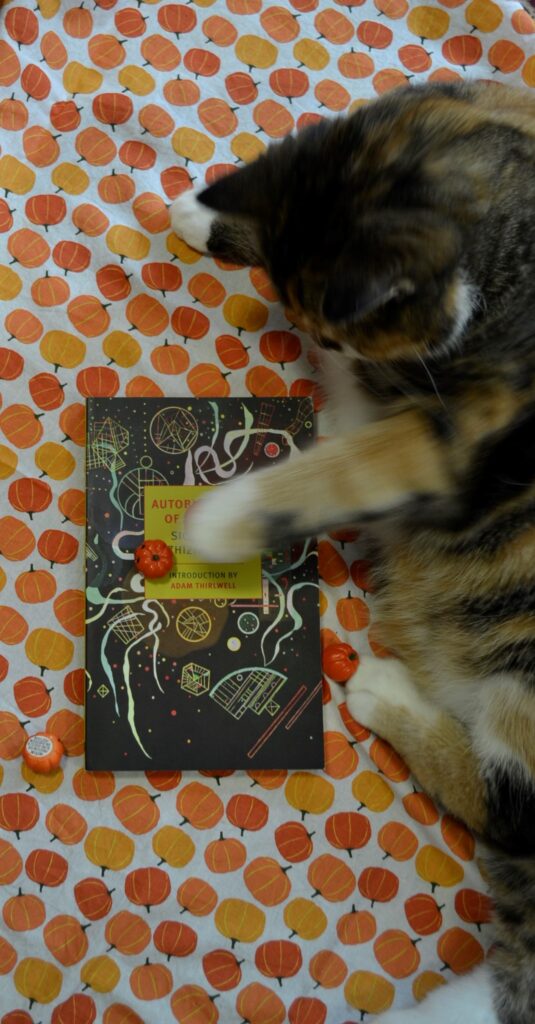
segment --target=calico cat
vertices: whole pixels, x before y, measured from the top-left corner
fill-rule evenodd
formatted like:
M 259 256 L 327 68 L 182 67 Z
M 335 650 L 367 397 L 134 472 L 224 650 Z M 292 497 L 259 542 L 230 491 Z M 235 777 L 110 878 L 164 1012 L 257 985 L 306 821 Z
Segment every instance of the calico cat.
M 351 117 L 322 122 L 270 148 L 260 159 L 199 193 L 180 196 L 171 212 L 175 231 L 198 250 L 265 267 L 286 307 L 322 349 L 327 399 L 335 436 L 281 466 L 229 484 L 196 504 L 188 524 L 188 540 L 205 558 L 238 560 L 287 537 L 318 533 L 348 524 L 363 524 L 375 541 L 378 615 L 396 659 L 364 660 L 347 688 L 347 705 L 356 719 L 387 739 L 403 755 L 423 788 L 480 834 L 487 844 L 486 868 L 495 901 L 496 946 L 488 964 L 432 995 L 416 1008 L 387 1011 L 380 1024 L 535 1024 L 535 97 L 500 86 L 465 84 L 400 89 L 358 109 Z

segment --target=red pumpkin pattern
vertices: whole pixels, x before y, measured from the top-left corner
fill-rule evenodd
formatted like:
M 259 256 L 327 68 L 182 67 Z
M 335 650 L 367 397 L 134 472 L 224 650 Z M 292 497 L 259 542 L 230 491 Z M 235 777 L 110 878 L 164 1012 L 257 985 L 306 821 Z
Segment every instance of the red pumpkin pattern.
M 257 771 L 188 775 L 150 770 L 138 778 L 83 768 L 85 678 L 81 640 L 84 615 L 81 575 L 86 504 L 83 489 L 84 403 L 87 396 L 309 396 L 321 407 L 315 351 L 304 333 L 286 317 L 266 272 L 204 259 L 171 232 L 169 205 L 180 194 L 230 173 L 288 132 L 353 109 L 394 87 L 473 76 L 535 89 L 535 22 L 519 3 L 447 0 L 432 5 L 398 0 L 242 0 L 179 2 L 14 0 L 2 7 L 0 35 L 0 231 L 7 257 L 0 272 L 0 322 L 5 331 L 0 348 L 0 473 L 6 499 L 0 522 L 0 908 L 5 934 L 0 940 L 3 1024 L 48 1020 L 57 1024 L 140 1024 L 149 1019 L 205 1024 L 237 1019 L 256 1024 L 325 1024 L 385 1011 L 401 985 L 414 996 L 479 962 L 490 944 L 491 899 L 479 874 L 473 837 L 414 785 L 398 753 L 350 717 L 341 684 L 325 673 L 325 772 Z M 354 530 L 339 530 L 319 542 L 323 648 L 347 643 L 356 655 L 392 656 L 374 613 L 374 572 Z M 40 777 L 21 768 L 20 749 L 27 733 L 47 726 L 63 739 L 66 755 L 58 772 Z

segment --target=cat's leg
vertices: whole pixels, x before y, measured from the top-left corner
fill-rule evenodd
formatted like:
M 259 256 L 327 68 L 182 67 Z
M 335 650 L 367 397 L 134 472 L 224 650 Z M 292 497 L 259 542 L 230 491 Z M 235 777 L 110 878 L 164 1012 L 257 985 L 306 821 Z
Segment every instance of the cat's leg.
M 500 1024 L 500 1019 L 496 1012 L 493 1002 L 493 987 L 490 967 L 486 964 L 476 969 L 470 973 L 439 988 L 432 993 L 418 1005 L 404 1010 L 392 1010 L 374 1019 L 376 1024 Z
M 487 819 L 486 791 L 479 761 L 473 750 L 470 738 L 462 724 L 426 698 L 419 687 L 413 681 L 405 665 L 397 659 L 379 659 L 372 657 L 363 657 L 356 673 L 346 686 L 346 699 L 348 710 L 356 720 L 388 741 L 404 759 L 424 790 L 440 802 L 449 812 L 465 821 L 472 828 L 480 832 L 485 826 Z
M 203 190 L 198 191 L 191 189 L 181 194 L 171 205 L 171 222 L 174 232 L 190 246 L 202 253 L 220 256 L 229 260 L 253 266 L 259 263 L 258 248 L 254 224 L 243 218 L 239 220 L 226 216 L 222 216 L 201 202 L 199 198 Z
M 372 424 L 353 434 L 324 442 L 275 466 L 219 487 L 195 504 L 186 518 L 187 544 L 209 561 L 231 561 L 244 559 L 286 539 L 312 535 L 338 526 L 384 515 L 412 502 L 424 503 L 448 493 L 450 480 L 439 443 L 422 413 L 410 411 Z

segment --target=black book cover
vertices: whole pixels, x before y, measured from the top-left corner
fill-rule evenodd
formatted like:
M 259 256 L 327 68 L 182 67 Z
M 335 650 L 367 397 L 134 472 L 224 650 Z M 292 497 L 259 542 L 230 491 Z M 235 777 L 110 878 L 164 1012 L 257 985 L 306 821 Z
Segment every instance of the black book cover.
M 313 409 L 309 398 L 145 399 L 94 399 L 87 401 L 86 666 L 86 767 L 92 770 L 314 768 L 323 767 L 322 698 L 316 546 L 312 540 L 262 555 L 261 591 L 255 599 L 146 598 L 143 579 L 134 567 L 133 552 L 144 537 L 144 488 L 148 486 L 211 485 L 273 463 L 308 445 L 314 437 Z

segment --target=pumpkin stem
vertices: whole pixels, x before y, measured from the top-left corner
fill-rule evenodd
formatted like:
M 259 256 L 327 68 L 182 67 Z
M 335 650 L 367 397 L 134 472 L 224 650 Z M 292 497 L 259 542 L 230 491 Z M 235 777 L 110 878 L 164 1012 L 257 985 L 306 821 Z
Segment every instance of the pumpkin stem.
M 148 966 L 150 963 L 150 961 L 148 957 L 147 957 L 145 961 L 145 965 Z
M 82 931 L 84 931 L 84 932 L 91 926 L 90 922 L 87 923 L 81 926 Z
M 219 840 L 223 840 L 224 838 L 223 834 L 221 831 L 219 835 Z
M 158 794 L 151 795 L 150 798 L 153 802 L 154 802 L 161 797 L 161 793 L 156 793 Z
M 55 841 L 57 838 L 57 836 L 56 835 L 52 835 L 50 841 L 51 843 Z
M 448 964 L 444 964 L 440 971 L 443 972 L 450 969 Z

